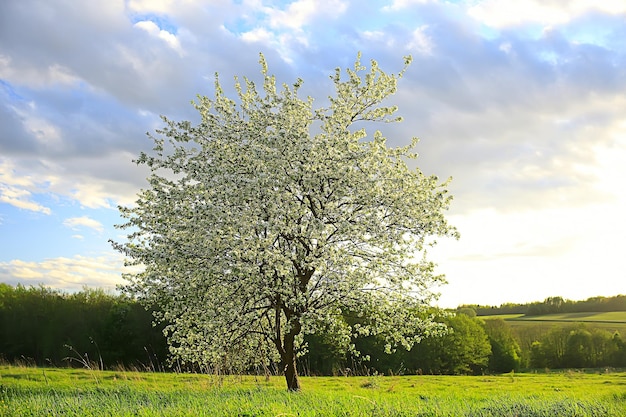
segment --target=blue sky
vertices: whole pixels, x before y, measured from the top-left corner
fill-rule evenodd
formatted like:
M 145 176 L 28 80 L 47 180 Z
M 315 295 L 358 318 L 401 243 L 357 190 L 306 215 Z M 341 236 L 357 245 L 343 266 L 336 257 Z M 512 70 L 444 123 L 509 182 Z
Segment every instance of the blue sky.
M 121 222 L 116 206 L 131 204 L 148 174 L 131 160 L 152 144 L 145 134 L 159 128 L 161 113 L 176 120 L 197 118 L 190 103 L 197 94 L 212 95 L 213 75 L 217 71 L 226 87 L 234 75 L 258 77 L 258 53 L 264 52 L 271 70 L 282 83 L 304 78 L 303 93 L 322 101 L 332 92 L 328 76 L 337 67 L 351 66 L 358 51 L 390 71 L 400 70 L 404 54 L 415 58 L 393 98 L 405 120 L 402 124 L 382 127 L 391 144 L 405 144 L 414 136 L 420 137 L 418 166 L 427 173 L 453 179 L 450 188 L 455 198 L 448 217 L 461 233 L 460 241 L 441 241 L 429 254 L 450 283 L 440 288 L 440 305 L 453 307 L 461 303 L 494 304 L 540 300 L 556 294 L 570 299 L 626 294 L 625 220 L 626 206 L 626 44 L 626 4 L 622 1 L 412 0 L 378 1 L 334 0 L 263 1 L 133 0 L 76 2 L 23 0 L 0 2 L 0 282 L 42 285 L 73 291 L 89 285 L 112 289 L 121 282 L 123 260 L 106 241 L 123 239 L 113 226 Z

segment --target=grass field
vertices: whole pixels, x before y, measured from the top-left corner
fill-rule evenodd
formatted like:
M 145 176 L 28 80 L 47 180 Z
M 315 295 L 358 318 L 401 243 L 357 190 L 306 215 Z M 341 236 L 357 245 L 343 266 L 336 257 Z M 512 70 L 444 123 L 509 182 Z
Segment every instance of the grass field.
M 220 378 L 204 375 L 147 373 L 34 368 L 3 366 L 0 370 L 0 415 L 5 416 L 281 416 L 469 416 L 476 417 L 585 416 L 626 416 L 626 373 L 580 373 L 522 374 L 476 377 L 454 376 L 339 377 L 302 377 L 303 392 L 295 394 L 286 392 L 283 378 L 273 377 L 267 380 L 250 376 Z
M 508 314 L 502 315 L 480 316 L 478 317 L 485 320 L 500 318 L 504 320 L 513 326 L 537 325 L 541 324 L 549 326 L 552 325 L 562 325 L 580 323 L 585 323 L 588 327 L 601 328 L 611 332 L 618 331 L 622 334 L 626 334 L 626 312 L 593 312 L 552 314 L 533 316 L 526 316 L 522 314 Z
M 581 322 L 594 323 L 601 322 L 626 324 L 626 311 L 617 311 L 615 312 L 587 312 L 573 313 L 551 314 L 532 316 L 527 316 L 523 314 L 510 314 L 483 316 L 479 318 L 486 319 L 500 318 L 507 321 L 547 321 L 570 322 Z
M 534 341 L 541 340 L 542 337 L 553 329 L 560 327 L 569 327 L 581 324 L 590 329 L 600 329 L 611 333 L 618 332 L 622 335 L 626 336 L 626 312 L 585 312 L 581 313 L 552 314 L 533 316 L 526 316 L 522 314 L 507 314 L 501 315 L 479 316 L 479 318 L 484 320 L 495 319 L 502 319 L 506 321 L 518 338 L 519 343 L 524 349 L 528 350 Z

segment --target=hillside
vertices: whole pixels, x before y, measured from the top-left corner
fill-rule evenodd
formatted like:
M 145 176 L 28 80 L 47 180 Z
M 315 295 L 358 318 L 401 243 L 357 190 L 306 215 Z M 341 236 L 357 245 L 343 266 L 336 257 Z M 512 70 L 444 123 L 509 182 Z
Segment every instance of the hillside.
M 556 314 L 564 314 L 579 313 L 583 314 L 592 313 L 626 312 L 626 295 L 617 295 L 610 297 L 592 297 L 585 300 L 577 301 L 569 300 L 558 296 L 546 298 L 544 301 L 527 303 L 523 304 L 517 303 L 506 303 L 499 306 L 487 306 L 472 304 L 462 305 L 457 308 L 457 311 L 472 309 L 479 316 L 507 315 L 540 316 Z
M 539 315 L 509 314 L 482 316 L 480 317 L 485 320 L 499 318 L 509 322 L 553 322 L 592 323 L 597 324 L 601 323 L 618 324 L 626 324 L 626 311 L 615 311 L 611 312 L 587 312 L 565 313 Z
M 554 327 L 566 327 L 575 326 L 581 324 L 591 329 L 598 329 L 614 333 L 626 334 L 626 312 L 622 311 L 615 312 L 585 312 L 571 313 L 549 314 L 534 316 L 529 316 L 521 314 L 512 314 L 481 316 L 479 318 L 484 320 L 497 319 L 501 319 L 508 323 L 521 339 L 526 339 L 527 337 L 538 338 Z M 532 341 L 524 340 L 527 343 Z

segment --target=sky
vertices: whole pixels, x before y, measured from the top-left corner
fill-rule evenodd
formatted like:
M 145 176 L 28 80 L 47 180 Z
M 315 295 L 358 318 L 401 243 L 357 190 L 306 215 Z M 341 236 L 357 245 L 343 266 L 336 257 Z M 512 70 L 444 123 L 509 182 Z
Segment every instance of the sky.
M 131 205 L 149 173 L 131 161 L 142 151 L 149 151 L 153 144 L 146 134 L 163 126 L 160 115 L 176 120 L 198 120 L 191 103 L 198 94 L 211 96 L 216 71 L 228 92 L 235 75 L 259 79 L 259 53 L 263 53 L 277 81 L 291 84 L 299 77 L 305 80 L 301 92 L 323 102 L 333 91 L 329 76 L 336 67 L 351 67 L 360 50 L 365 64 L 374 58 L 385 71 L 398 72 L 409 53 L 414 60 L 389 103 L 398 105 L 403 123 L 370 127 L 383 130 L 391 146 L 408 143 L 413 136 L 419 137 L 417 166 L 425 173 L 453 179 L 449 187 L 454 199 L 446 217 L 461 233 L 460 240 L 442 239 L 428 254 L 449 283 L 439 288 L 439 305 L 523 303 L 558 296 L 575 300 L 626 293 L 626 186 L 626 3 L 622 0 L 373 0 L 89 0 L 10 0 L 0 2 L 0 283 L 44 285 L 71 292 L 94 286 L 113 291 L 122 281 L 123 258 L 107 241 L 124 239 L 117 205 Z

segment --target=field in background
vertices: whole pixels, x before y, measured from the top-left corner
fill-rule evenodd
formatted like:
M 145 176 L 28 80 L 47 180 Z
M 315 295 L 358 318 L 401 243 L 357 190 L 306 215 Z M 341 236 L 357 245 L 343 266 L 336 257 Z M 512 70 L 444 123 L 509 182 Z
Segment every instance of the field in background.
M 507 314 L 497 315 L 479 316 L 482 320 L 497 319 L 502 319 L 514 328 L 522 326 L 534 326 L 538 328 L 548 329 L 554 326 L 573 325 L 581 323 L 591 328 L 598 328 L 613 332 L 617 331 L 626 337 L 626 312 L 621 311 L 615 312 L 591 312 L 573 313 L 551 314 L 532 316 L 528 316 L 521 314 Z
M 96 371 L 77 369 L 34 368 L 2 366 L 0 370 L 0 416 L 60 415 L 71 416 L 316 416 L 554 416 L 626 416 L 626 373 L 591 373 L 571 372 L 544 374 L 512 374 L 493 376 L 308 377 L 302 378 L 303 392 L 296 394 L 286 392 L 282 377 L 221 377 L 191 374 L 140 373 L 124 371 Z
M 626 325 L 626 311 L 616 311 L 614 312 L 585 312 L 573 313 L 551 314 L 532 316 L 527 316 L 523 314 L 508 314 L 484 316 L 479 317 L 483 319 L 489 319 L 500 318 L 506 321 L 513 322 L 535 322 L 539 321 L 556 322 L 567 322 L 604 323 L 621 324 Z

